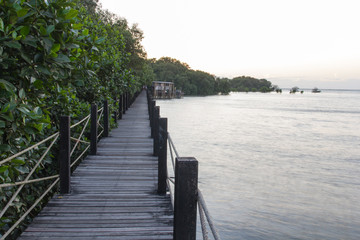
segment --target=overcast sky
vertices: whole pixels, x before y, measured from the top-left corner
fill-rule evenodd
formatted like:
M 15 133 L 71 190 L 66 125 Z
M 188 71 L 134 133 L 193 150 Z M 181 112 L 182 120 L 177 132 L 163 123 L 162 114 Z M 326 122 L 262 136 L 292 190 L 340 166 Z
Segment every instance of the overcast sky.
M 311 88 L 316 86 L 320 88 L 360 88 L 360 0 L 150 0 L 99 0 L 103 7 L 118 15 L 127 19 L 130 25 L 137 22 L 144 35 L 143 45 L 148 54 L 148 58 L 172 57 L 189 64 L 192 69 L 205 71 L 220 77 L 232 77 L 245 75 L 261 78 L 265 78 L 282 87 L 292 87 L 296 85 L 302 88 Z

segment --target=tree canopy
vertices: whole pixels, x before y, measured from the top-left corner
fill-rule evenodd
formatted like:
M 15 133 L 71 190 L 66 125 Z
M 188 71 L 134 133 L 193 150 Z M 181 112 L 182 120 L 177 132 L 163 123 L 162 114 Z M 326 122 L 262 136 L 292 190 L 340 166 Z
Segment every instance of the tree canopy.
M 181 61 L 168 57 L 164 57 L 157 60 L 155 59 L 150 59 L 149 62 L 157 81 L 161 81 L 174 82 L 176 88 L 183 91 L 187 95 L 202 95 L 223 94 L 227 94 L 231 91 L 245 92 L 252 91 L 268 92 L 275 90 L 271 82 L 265 79 L 257 79 L 252 77 L 242 76 L 231 79 L 225 78 L 220 78 L 206 72 L 191 69 L 188 64 L 180 62 Z

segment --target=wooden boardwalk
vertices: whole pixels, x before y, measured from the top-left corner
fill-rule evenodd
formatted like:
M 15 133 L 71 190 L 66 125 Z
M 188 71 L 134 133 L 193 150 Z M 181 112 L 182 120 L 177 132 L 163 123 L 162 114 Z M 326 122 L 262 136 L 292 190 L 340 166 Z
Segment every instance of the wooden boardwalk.
M 157 191 L 157 157 L 153 157 L 153 141 L 150 137 L 150 130 L 146 96 L 144 90 L 119 122 L 119 127 L 111 131 L 110 136 L 101 140 L 98 146 L 98 154 L 94 156 L 88 156 L 78 167 L 74 172 L 71 179 L 72 193 L 67 195 L 55 195 L 53 198 L 21 236 L 19 240 L 32 239 L 67 239 L 74 240 L 107 239 L 173 239 L 173 213 L 169 196 L 158 196 Z

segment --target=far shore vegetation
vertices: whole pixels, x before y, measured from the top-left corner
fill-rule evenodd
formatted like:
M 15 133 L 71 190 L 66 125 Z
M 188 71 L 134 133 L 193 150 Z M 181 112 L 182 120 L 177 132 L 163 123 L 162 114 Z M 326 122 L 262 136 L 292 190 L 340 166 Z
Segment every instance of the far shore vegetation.
M 230 79 L 228 78 L 220 78 L 206 72 L 197 70 L 192 70 L 188 64 L 180 62 L 181 61 L 168 57 L 164 57 L 157 60 L 155 59 L 149 59 L 148 63 L 150 67 L 147 76 L 155 81 L 174 82 L 176 88 L 181 91 L 186 95 L 199 95 L 201 96 L 219 94 L 229 94 L 231 91 L 236 92 L 262 92 L 264 93 L 274 91 L 281 93 L 281 90 L 278 86 L 274 85 L 269 81 L 265 79 L 259 79 L 248 76 L 241 76 Z

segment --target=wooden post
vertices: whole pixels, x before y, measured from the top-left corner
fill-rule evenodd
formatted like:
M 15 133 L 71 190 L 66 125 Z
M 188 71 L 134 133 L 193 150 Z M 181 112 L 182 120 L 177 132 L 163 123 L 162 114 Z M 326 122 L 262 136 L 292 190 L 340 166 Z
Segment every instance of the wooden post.
M 153 122 L 154 136 L 153 135 L 154 141 L 152 142 L 154 142 L 153 146 L 154 148 L 153 150 L 154 156 L 158 156 L 159 138 L 159 122 L 160 112 L 160 108 L 161 107 L 157 106 L 155 107 L 154 108 L 154 118 Z
M 149 92 L 150 91 L 146 90 L 147 102 L 149 116 L 150 118 L 150 106 L 151 102 L 149 94 Z
M 158 167 L 158 194 L 166 194 L 166 190 L 167 184 L 166 182 L 167 178 L 167 150 L 168 126 L 167 118 L 160 118 L 159 121 L 159 146 Z
M 70 147 L 71 149 L 70 142 L 70 117 L 68 116 L 61 116 L 60 121 L 60 147 L 59 159 L 60 171 L 59 173 L 60 177 L 60 194 L 66 194 L 70 193 Z
M 123 111 L 122 108 L 123 110 L 123 105 L 122 101 L 123 103 L 122 95 L 120 95 L 119 102 L 119 119 L 122 119 L 122 115 Z
M 127 91 L 125 94 L 125 95 L 126 102 L 125 107 L 127 111 L 129 107 L 129 95 Z
M 127 113 L 126 112 L 126 98 L 124 92 L 121 97 L 122 99 L 122 104 L 123 114 Z
M 104 108 L 103 112 L 104 120 L 103 118 L 104 130 L 104 137 L 108 137 L 109 133 L 109 113 L 108 100 L 104 100 Z
M 97 144 L 98 126 L 97 122 L 98 116 L 98 109 L 96 104 L 92 104 L 91 107 L 91 124 L 90 129 L 91 127 L 90 138 L 90 155 L 96 155 L 97 153 Z
M 151 137 L 154 137 L 153 133 L 154 121 L 154 109 L 156 105 L 156 103 L 153 99 L 150 104 L 150 111 L 149 113 L 150 125 L 152 129 L 151 130 Z
M 195 158 L 189 157 L 183 157 L 179 158 L 176 158 L 175 177 L 175 191 L 174 214 L 174 236 L 173 234 L 175 240 L 196 240 L 196 225 L 197 217 L 196 219 L 197 212 L 198 186 L 197 188 L 198 180 L 198 162 Z

